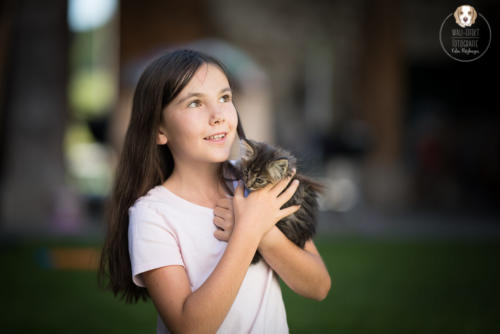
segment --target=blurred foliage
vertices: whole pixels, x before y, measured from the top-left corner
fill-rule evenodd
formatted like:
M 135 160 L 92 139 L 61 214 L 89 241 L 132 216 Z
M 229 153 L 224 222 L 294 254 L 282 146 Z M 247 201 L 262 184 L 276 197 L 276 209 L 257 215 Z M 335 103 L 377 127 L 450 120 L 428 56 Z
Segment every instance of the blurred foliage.
M 118 42 L 114 18 L 110 17 L 108 21 L 101 25 L 92 29 L 73 33 L 70 49 L 70 72 L 68 92 L 68 98 L 72 119 L 66 130 L 64 144 L 64 151 L 68 167 L 67 182 L 75 187 L 79 193 L 90 198 L 101 198 L 109 195 L 113 171 L 110 166 L 111 149 L 105 142 L 107 138 L 106 121 L 116 104 L 118 93 L 117 70 L 117 48 Z M 97 132 L 92 128 L 93 124 L 98 126 Z
M 110 109 L 114 106 L 116 94 L 116 85 L 113 77 L 109 71 L 105 69 L 96 68 L 91 70 L 80 70 L 73 74 L 70 81 L 69 93 L 70 105 L 74 111 L 73 113 L 77 119 L 91 119 L 108 113 Z
M 90 143 L 95 140 L 86 122 L 74 122 L 68 126 L 64 140 L 64 145 L 66 154 L 70 154 L 70 148 L 79 143 Z
M 65 154 L 68 166 L 68 176 L 67 182 L 74 185 L 83 194 L 93 196 L 103 197 L 109 194 L 113 175 L 113 171 L 109 166 L 109 148 L 103 145 L 96 143 L 86 122 L 75 122 L 67 128 L 64 144 Z

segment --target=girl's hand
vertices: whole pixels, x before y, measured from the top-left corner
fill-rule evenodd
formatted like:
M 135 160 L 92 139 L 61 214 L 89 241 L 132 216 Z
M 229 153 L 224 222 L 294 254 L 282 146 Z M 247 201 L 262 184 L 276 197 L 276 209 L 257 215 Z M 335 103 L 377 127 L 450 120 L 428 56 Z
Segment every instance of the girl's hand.
M 215 238 L 221 241 L 228 241 L 231 235 L 233 229 L 234 223 L 233 200 L 232 196 L 227 195 L 227 197 L 223 197 L 217 200 L 215 209 L 214 210 L 214 219 L 213 221 L 217 228 L 217 229 L 214 233 Z
M 295 173 L 295 170 L 292 175 L 282 180 L 275 184 L 269 184 L 263 188 L 253 191 L 245 198 L 243 192 L 243 182 L 239 182 L 233 198 L 234 220 L 234 229 L 244 229 L 246 233 L 255 233 L 259 240 L 281 219 L 297 211 L 300 207 L 300 205 L 291 206 L 283 209 L 279 209 L 294 195 L 300 181 L 296 180 L 280 195 L 280 194 L 288 185 Z

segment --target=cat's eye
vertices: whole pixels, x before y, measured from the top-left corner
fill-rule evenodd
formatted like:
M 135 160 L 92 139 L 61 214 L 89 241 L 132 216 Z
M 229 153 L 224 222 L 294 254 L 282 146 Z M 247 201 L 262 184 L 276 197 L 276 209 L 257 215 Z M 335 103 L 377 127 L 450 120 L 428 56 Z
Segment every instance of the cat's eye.
M 263 184 L 265 182 L 262 178 L 258 177 L 257 177 L 255 181 L 257 184 Z

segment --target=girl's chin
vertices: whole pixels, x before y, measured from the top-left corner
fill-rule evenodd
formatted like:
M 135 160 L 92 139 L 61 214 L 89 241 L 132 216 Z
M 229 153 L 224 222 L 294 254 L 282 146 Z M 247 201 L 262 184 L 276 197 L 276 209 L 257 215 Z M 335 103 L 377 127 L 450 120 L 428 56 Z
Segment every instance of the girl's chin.
M 214 162 L 218 163 L 223 162 L 228 160 L 230 156 L 229 151 L 228 154 L 220 155 L 216 156 L 218 157 L 213 157 L 213 162 Z
M 205 152 L 205 156 L 204 154 L 206 160 L 214 163 L 223 162 L 229 159 L 231 153 L 229 149 L 227 150 L 226 150 L 218 152 L 209 152 L 211 153 Z

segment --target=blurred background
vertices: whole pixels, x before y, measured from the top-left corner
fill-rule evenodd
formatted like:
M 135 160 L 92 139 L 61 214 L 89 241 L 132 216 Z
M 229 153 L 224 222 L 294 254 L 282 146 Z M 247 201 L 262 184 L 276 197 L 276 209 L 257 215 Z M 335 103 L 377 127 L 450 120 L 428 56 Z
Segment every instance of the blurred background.
M 494 0 L 468 2 L 490 23 L 492 39 L 489 49 L 476 61 L 459 63 L 442 50 L 438 36 L 442 22 L 461 4 L 454 1 L 426 1 L 362 0 L 342 1 L 226 0 L 144 1 L 118 0 L 1 0 L 0 11 L 0 258 L 3 265 L 0 321 L 4 333 L 104 332 L 115 333 L 155 332 L 156 313 L 151 302 L 127 305 L 97 287 L 96 266 L 105 231 L 103 212 L 128 123 L 133 92 L 141 72 L 150 61 L 169 50 L 188 47 L 209 53 L 225 63 L 235 79 L 235 102 L 248 137 L 285 147 L 299 159 L 299 171 L 324 183 L 328 190 L 321 198 L 317 243 L 332 277 L 332 290 L 325 301 L 315 302 L 299 297 L 282 285 L 291 333 L 500 333 L 499 312 L 500 205 L 499 200 L 500 134 L 497 101 L 498 45 L 496 39 L 499 4 Z

